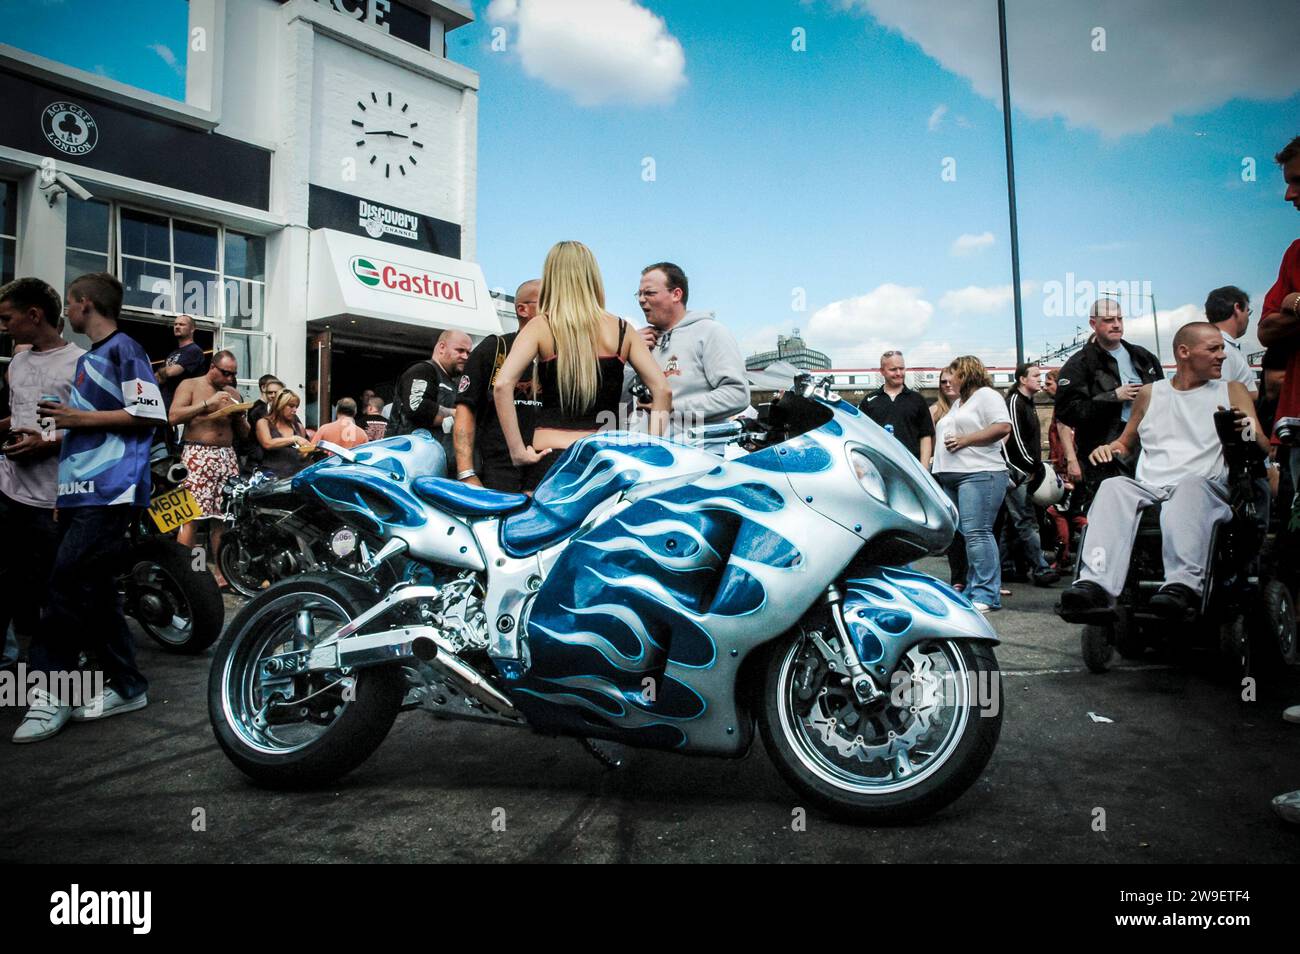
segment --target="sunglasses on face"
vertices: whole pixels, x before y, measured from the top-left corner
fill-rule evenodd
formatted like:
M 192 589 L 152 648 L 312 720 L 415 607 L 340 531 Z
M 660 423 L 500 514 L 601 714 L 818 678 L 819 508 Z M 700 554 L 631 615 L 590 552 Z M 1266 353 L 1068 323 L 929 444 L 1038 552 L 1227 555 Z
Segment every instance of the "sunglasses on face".
M 219 368 L 215 368 L 215 370 L 224 377 L 231 378 L 235 378 L 237 374 L 237 370 L 230 370 Z

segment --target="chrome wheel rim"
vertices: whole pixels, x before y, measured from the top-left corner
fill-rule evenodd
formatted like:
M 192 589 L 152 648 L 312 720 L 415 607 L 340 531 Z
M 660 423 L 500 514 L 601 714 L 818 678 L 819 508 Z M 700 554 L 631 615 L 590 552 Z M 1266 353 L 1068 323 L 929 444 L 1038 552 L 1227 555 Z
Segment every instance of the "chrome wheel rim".
M 265 754 L 283 755 L 309 747 L 326 734 L 350 703 L 345 690 L 356 683 L 346 670 L 307 672 L 301 667 L 309 651 L 351 619 L 350 613 L 333 598 L 316 592 L 287 593 L 267 603 L 249 620 L 222 666 L 222 701 L 226 723 L 248 747 Z M 282 668 L 293 662 L 298 668 L 271 674 L 270 667 Z
M 884 795 L 911 789 L 936 773 L 951 757 L 965 732 L 972 701 L 970 670 L 958 648 L 950 642 L 935 641 L 919 644 L 905 655 L 900 669 L 907 669 L 909 688 L 902 694 L 888 692 L 885 701 L 865 708 L 849 700 L 850 690 L 837 684 L 841 675 L 822 666 L 812 678 L 812 698 L 799 698 L 809 689 L 808 666 L 822 658 L 808 640 L 793 642 L 782 661 L 778 679 L 780 728 L 802 766 L 834 787 L 859 794 Z M 853 724 L 844 714 L 855 711 L 859 720 Z

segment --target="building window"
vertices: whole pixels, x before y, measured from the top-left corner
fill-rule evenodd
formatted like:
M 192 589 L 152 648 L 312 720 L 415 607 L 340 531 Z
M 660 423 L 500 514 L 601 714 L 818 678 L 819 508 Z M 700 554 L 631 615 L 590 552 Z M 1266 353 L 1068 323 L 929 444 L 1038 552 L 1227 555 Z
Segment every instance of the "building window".
M 123 207 L 119 215 L 120 277 L 124 286 L 124 307 L 161 315 L 188 314 L 195 318 L 216 321 L 231 329 L 254 331 L 262 329 L 265 289 L 265 237 L 241 234 L 218 225 L 194 222 Z
M 266 275 L 266 237 L 243 234 L 216 223 L 195 222 L 96 200 L 84 202 L 68 196 L 66 283 L 87 272 L 112 272 L 124 283 L 124 312 L 145 313 L 164 321 L 181 312 L 217 325 L 217 347 L 233 350 L 239 362 L 241 390 L 255 396 L 257 377 L 274 366 L 272 336 L 263 331 Z
M 65 289 L 79 276 L 89 273 L 110 271 L 111 208 L 109 203 L 97 200 L 83 201 L 69 194 L 67 198 L 67 219 L 65 269 Z
M 262 327 L 265 292 L 265 238 L 226 230 L 224 234 L 223 284 L 224 290 L 225 326 L 232 329 L 257 330 Z
M 17 189 L 15 182 L 0 181 L 0 285 L 10 281 L 15 277 L 17 242 L 17 225 L 16 221 Z

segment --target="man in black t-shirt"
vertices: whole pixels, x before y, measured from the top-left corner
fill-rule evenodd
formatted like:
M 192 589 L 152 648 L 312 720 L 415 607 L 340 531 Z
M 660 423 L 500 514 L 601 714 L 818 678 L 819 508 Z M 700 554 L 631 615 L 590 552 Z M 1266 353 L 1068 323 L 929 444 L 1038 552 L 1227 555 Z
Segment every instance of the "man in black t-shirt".
M 164 403 L 164 409 L 169 411 L 173 397 L 181 381 L 202 376 L 206 371 L 208 362 L 203 350 L 194 340 L 195 322 L 190 316 L 182 314 L 176 317 L 172 331 L 177 340 L 177 348 L 169 353 L 163 364 L 155 374 Z
M 928 405 L 921 394 L 905 386 L 905 362 L 901 351 L 891 350 L 882 354 L 880 368 L 885 383 L 883 387 L 867 395 L 858 408 L 880 426 L 894 435 L 925 468 L 929 468 L 935 432 Z
M 489 336 L 476 347 L 470 357 L 460 382 L 456 403 L 454 436 L 456 477 L 464 482 L 494 490 L 518 492 L 521 488 L 521 471 L 512 462 L 497 415 L 492 390 L 497 374 L 517 336 L 517 331 L 501 336 Z M 516 386 L 514 402 L 524 443 L 532 442 L 535 409 L 541 405 L 534 392 L 531 371 Z M 536 314 L 541 281 L 531 280 L 518 287 L 515 298 L 515 310 L 521 330 Z
M 442 445 L 446 454 L 449 472 L 455 460 L 449 424 L 453 416 L 457 391 L 456 380 L 463 372 L 472 348 L 472 341 L 465 332 L 448 330 L 440 334 L 430 359 L 412 364 L 399 378 L 393 403 L 387 436 L 408 434 L 419 428 L 427 429 Z

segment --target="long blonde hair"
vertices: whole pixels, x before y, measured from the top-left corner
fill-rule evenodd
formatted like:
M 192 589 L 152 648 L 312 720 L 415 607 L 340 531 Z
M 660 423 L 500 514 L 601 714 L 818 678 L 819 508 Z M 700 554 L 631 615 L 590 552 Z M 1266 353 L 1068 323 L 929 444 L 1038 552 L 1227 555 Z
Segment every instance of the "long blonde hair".
M 985 366 L 978 357 L 968 355 L 955 358 L 950 364 L 946 370 L 962 380 L 959 396 L 963 402 L 967 401 L 974 392 L 980 388 L 993 386 L 992 380 Z
M 297 394 L 288 388 L 284 388 L 273 398 L 269 409 L 268 416 L 273 421 L 280 419 L 282 410 L 290 403 L 296 403 L 301 404 L 300 400 Z
M 944 417 L 951 409 L 951 404 L 944 392 L 942 382 L 942 377 L 946 374 L 951 378 L 951 373 L 948 369 L 944 369 L 940 375 L 940 381 L 937 400 L 931 408 L 931 415 L 935 424 Z
M 562 411 L 569 414 L 582 413 L 594 405 L 600 386 L 599 347 L 605 300 L 603 282 L 594 255 L 584 244 L 574 241 L 560 241 L 551 248 L 544 263 L 539 297 L 538 314 L 545 316 L 554 339 L 560 404 Z

